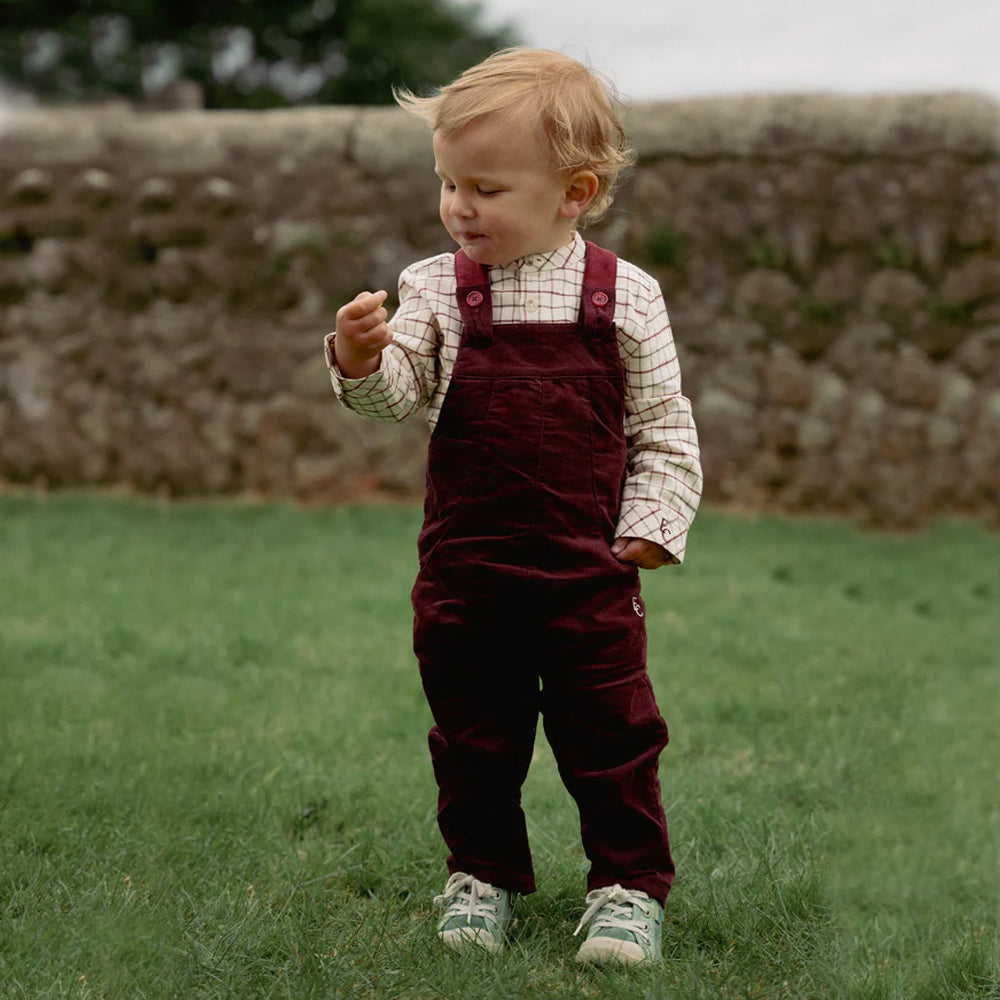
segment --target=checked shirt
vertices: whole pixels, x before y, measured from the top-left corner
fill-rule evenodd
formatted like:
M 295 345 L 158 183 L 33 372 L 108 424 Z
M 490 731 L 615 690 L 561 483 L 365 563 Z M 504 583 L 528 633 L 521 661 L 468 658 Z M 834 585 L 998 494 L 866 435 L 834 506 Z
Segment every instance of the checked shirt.
M 702 480 L 698 442 L 689 400 L 682 393 L 678 358 L 663 297 L 654 278 L 619 257 L 616 290 L 615 321 L 626 383 L 626 436 L 628 443 L 628 470 L 616 536 L 643 538 L 663 544 L 674 563 L 683 560 L 687 533 L 701 496 Z M 326 357 L 335 393 L 346 407 L 370 419 L 400 422 L 422 408 L 433 429 L 449 386 L 461 337 L 453 254 L 442 254 L 414 264 L 402 272 L 399 283 L 400 306 L 389 322 L 394 341 L 383 351 L 379 370 L 365 379 L 346 379 L 338 372 L 333 353 L 334 333 L 325 337 Z M 585 243 L 578 234 L 569 245 L 550 253 L 530 256 L 489 270 L 495 324 L 526 323 L 576 323 L 579 313 L 585 261 Z

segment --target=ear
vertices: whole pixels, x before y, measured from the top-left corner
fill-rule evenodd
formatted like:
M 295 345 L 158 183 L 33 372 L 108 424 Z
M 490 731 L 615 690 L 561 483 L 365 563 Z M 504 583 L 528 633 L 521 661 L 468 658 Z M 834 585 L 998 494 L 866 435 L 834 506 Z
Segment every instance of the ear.
M 577 219 L 584 213 L 597 194 L 599 182 L 595 173 L 588 170 L 573 173 L 567 177 L 565 187 L 565 195 L 559 213 L 566 219 Z

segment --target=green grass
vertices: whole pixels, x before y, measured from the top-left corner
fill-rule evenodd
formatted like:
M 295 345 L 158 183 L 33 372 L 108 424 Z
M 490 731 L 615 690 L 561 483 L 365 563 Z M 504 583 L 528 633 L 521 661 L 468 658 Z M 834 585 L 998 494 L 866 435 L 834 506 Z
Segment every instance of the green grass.
M 524 792 L 541 890 L 524 904 L 515 945 L 502 957 L 460 957 L 440 952 L 429 902 L 445 880 L 425 738 L 429 720 L 409 648 L 409 595 L 419 514 L 409 507 L 317 509 L 24 495 L 0 501 L 0 998 L 533 998 L 945 1000 L 1000 997 L 1000 795 L 996 776 L 1000 695 L 1000 537 L 974 525 L 947 523 L 913 536 L 871 535 L 839 522 L 736 518 L 706 509 L 698 518 L 685 567 L 645 575 L 652 677 L 673 737 L 660 768 L 680 875 L 668 905 L 664 966 L 630 973 L 577 968 L 571 934 L 582 907 L 584 864 L 572 808 L 543 742 Z

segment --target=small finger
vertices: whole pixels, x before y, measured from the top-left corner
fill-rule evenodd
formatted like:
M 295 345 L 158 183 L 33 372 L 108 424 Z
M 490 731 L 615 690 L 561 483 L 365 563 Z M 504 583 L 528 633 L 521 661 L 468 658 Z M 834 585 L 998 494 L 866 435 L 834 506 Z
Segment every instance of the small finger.
M 360 293 L 347 305 L 343 307 L 343 313 L 348 319 L 357 320 L 362 318 L 379 309 L 385 300 L 387 294 L 383 291 L 378 293 L 364 292 Z

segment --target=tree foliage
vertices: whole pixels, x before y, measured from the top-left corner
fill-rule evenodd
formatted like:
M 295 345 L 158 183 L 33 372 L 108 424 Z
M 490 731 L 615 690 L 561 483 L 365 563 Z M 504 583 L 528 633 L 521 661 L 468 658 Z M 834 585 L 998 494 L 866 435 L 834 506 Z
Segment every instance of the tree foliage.
M 267 107 L 300 103 L 377 104 L 392 102 L 391 85 L 402 83 L 416 91 L 444 83 L 496 49 L 517 41 L 512 27 L 486 28 L 478 4 L 457 4 L 447 0 L 165 0 L 0 0 L 0 80 L 49 101 L 96 99 L 117 95 L 138 101 L 179 79 L 192 80 L 201 86 L 206 107 Z

